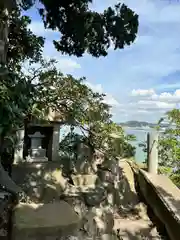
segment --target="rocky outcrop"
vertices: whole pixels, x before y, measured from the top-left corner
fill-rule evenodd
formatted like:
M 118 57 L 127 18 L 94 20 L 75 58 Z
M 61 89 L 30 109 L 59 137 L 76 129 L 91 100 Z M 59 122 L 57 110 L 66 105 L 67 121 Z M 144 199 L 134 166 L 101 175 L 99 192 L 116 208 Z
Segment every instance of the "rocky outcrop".
M 122 237 L 129 240 L 128 236 L 139 237 L 143 236 L 141 232 L 146 230 L 150 232 L 143 235 L 149 239 L 153 239 L 150 226 L 151 222 L 148 217 L 146 209 L 144 205 L 140 203 L 135 188 L 134 176 L 130 166 L 125 160 L 114 164 L 109 162 L 110 166 L 100 170 L 107 175 L 103 178 L 99 177 L 95 174 L 87 174 L 71 175 L 73 184 L 70 184 L 62 177 L 61 170 L 56 168 L 36 168 L 36 174 L 40 172 L 39 178 L 43 177 L 42 181 L 46 184 L 48 191 L 44 190 L 47 202 L 49 202 L 44 204 L 43 211 L 34 209 L 29 210 L 26 208 L 32 205 L 24 205 L 22 204 L 22 212 L 20 204 L 15 211 L 15 219 L 19 224 L 13 226 L 19 237 L 18 240 L 26 240 L 26 238 L 22 238 L 23 234 L 22 228 L 26 230 L 26 227 L 20 227 L 29 225 L 32 228 L 27 228 L 28 235 L 26 234 L 28 240 L 32 240 L 32 232 L 43 238 L 44 234 L 46 233 L 47 239 L 68 240 L 105 239 L 110 240 Z M 78 227 L 73 228 L 74 232 L 68 231 L 68 232 L 60 230 L 62 225 L 60 224 L 65 218 L 69 210 L 65 211 L 66 207 L 60 210 L 57 199 L 66 203 L 71 212 L 77 216 L 78 216 Z M 22 224 L 22 217 L 23 215 L 26 220 L 25 225 Z M 42 205 L 36 204 L 37 208 L 41 209 Z M 37 221 L 37 226 L 42 226 L 38 228 L 33 224 Z M 54 224 L 55 228 L 50 224 L 50 220 Z M 57 186 L 62 186 L 59 192 Z M 54 191 L 50 192 L 49 185 Z M 46 219 L 44 220 L 38 217 L 38 215 Z M 30 218 L 25 218 L 26 214 L 30 216 Z M 141 220 L 136 224 L 137 219 Z M 131 222 L 134 227 L 130 227 Z M 43 225 L 47 228 L 43 230 Z M 39 184 L 39 180 L 35 181 Z M 23 206 L 27 209 L 23 210 Z M 55 202 L 49 203 L 55 200 Z

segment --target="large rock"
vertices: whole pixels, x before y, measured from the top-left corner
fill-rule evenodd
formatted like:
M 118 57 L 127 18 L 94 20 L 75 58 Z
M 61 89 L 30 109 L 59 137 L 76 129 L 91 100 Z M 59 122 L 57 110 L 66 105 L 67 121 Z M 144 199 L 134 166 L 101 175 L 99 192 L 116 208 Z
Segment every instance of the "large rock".
M 17 183 L 15 184 L 19 185 L 26 194 L 25 201 L 26 203 L 26 198 L 30 199 L 33 202 L 39 203 L 40 202 L 46 203 L 50 202 L 55 199 L 58 199 L 61 194 L 65 189 L 67 185 L 67 181 L 66 180 L 62 175 L 62 171 L 60 167 L 60 163 L 56 162 L 49 162 L 37 163 L 33 162 L 35 163 L 26 163 L 13 166 L 13 180 Z
M 57 202 L 45 204 L 19 204 L 14 210 L 13 240 L 35 240 L 33 239 L 40 240 L 45 239 L 58 240 L 61 236 L 72 235 L 79 228 L 80 220 L 78 216 L 69 204 L 63 201 L 59 201 L 61 202 Z

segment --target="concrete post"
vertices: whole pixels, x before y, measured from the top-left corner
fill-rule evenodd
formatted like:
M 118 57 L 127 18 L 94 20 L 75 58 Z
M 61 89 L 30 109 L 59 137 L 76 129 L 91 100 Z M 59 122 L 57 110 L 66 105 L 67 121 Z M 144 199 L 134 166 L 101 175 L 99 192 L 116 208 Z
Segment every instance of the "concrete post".
M 60 124 L 54 124 L 53 132 L 52 145 L 52 161 L 57 161 L 59 157 L 59 144 L 60 128 Z
M 147 134 L 147 158 L 148 172 L 150 173 L 157 174 L 158 172 L 158 132 L 154 131 L 152 132 Z
M 23 161 L 23 154 L 24 140 L 24 136 L 25 132 L 24 129 L 19 129 L 17 132 L 17 144 L 15 148 L 14 159 L 14 163 L 17 163 Z

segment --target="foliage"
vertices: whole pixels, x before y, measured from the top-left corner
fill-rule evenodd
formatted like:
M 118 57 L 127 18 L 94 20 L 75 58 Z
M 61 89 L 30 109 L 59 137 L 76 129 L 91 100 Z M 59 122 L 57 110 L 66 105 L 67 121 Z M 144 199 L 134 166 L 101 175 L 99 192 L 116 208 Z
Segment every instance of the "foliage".
M 38 116 L 42 115 L 43 119 L 50 108 L 58 113 L 62 123 L 71 126 L 75 126 L 80 128 L 84 137 L 83 140 L 91 148 L 92 152 L 96 149 L 102 150 L 105 153 L 110 156 L 124 156 L 134 155 L 134 149 L 127 143 L 132 136 L 125 136 L 123 129 L 118 125 L 111 121 L 110 106 L 104 103 L 104 94 L 95 93 L 91 89 L 87 87 L 85 78 L 76 79 L 70 75 L 63 75 L 56 67 L 56 62 L 52 60 L 49 62 L 42 62 L 41 67 L 37 69 L 39 70 L 31 69 L 31 76 L 34 80 L 34 75 L 38 76 L 39 82 L 33 85 L 37 92 L 34 101 L 33 109 L 29 112 L 32 112 L 34 116 L 39 112 Z M 71 137 L 79 137 L 72 132 L 72 135 L 68 135 L 65 142 Z
M 169 126 L 165 131 L 165 132 L 160 135 L 159 144 L 159 163 L 161 167 L 161 170 L 163 173 L 167 174 L 167 169 L 170 169 L 168 173 L 169 173 L 169 177 L 174 181 L 176 185 L 180 186 L 180 176 L 179 172 L 180 168 L 180 121 L 180 111 L 179 109 L 175 109 L 171 111 L 170 111 L 166 114 L 166 118 L 162 118 L 161 121 L 165 120 L 169 122 Z M 163 168 L 166 170 L 162 170 Z
M 20 15 L 20 11 L 16 9 L 11 15 L 7 16 L 2 11 L 0 13 L 0 20 L 2 23 L 7 21 L 7 17 L 9 22 L 9 34 L 8 39 L 7 60 L 6 64 L 1 64 L 0 69 L 0 117 L 0 153 L 4 149 L 9 150 L 2 145 L 6 145 L 5 137 L 10 139 L 13 145 L 15 130 L 20 127 L 24 124 L 24 118 L 32 101 L 33 90 L 32 79 L 25 75 L 22 70 L 22 66 L 26 60 L 32 63 L 40 61 L 44 42 L 44 40 L 42 37 L 36 37 L 28 28 L 28 24 L 30 23 L 30 19 L 28 17 Z
M 134 156 L 135 152 L 135 149 L 129 144 L 130 138 L 130 137 L 125 135 L 124 131 L 121 126 L 120 126 L 115 123 L 113 123 L 111 119 L 107 118 L 107 120 L 103 122 L 98 122 L 98 121 L 93 125 L 91 125 L 89 129 L 88 142 L 92 147 L 93 151 L 94 149 L 98 149 L 102 151 L 108 159 L 119 157 L 129 157 Z M 105 122 L 108 120 L 110 122 Z
M 20 10 L 14 9 L 11 15 L 7 16 L 1 10 L 0 15 L 1 21 L 9 21 L 9 40 L 7 52 L 7 61 L 6 65 L 1 67 L 0 95 L 1 133 L 1 147 L 4 138 L 10 134 L 14 135 L 13 130 L 17 129 L 30 120 L 35 117 L 42 118 L 46 115 L 50 108 L 55 111 L 59 112 L 62 121 L 71 125 L 79 126 L 89 134 L 86 140 L 92 150 L 96 147 L 100 149 L 106 149 L 106 152 L 115 155 L 129 155 L 130 150 L 133 155 L 133 150 L 128 144 L 128 139 L 125 138 L 122 128 L 111 121 L 110 107 L 104 103 L 104 94 L 95 93 L 84 84 L 85 78 L 76 79 L 70 75 L 64 76 L 61 72 L 57 70 L 55 61 L 45 62 L 42 58 L 42 51 L 44 43 L 44 38 L 35 36 L 28 28 L 30 21 L 29 17 L 20 15 Z M 137 32 L 138 22 L 138 16 L 124 5 L 117 4 L 114 11 L 111 7 L 102 14 L 89 10 L 88 5 L 89 1 L 79 0 L 77 1 L 59 1 L 55 4 L 49 1 L 40 1 L 44 4 L 44 9 L 39 9 L 46 28 L 58 29 L 62 34 L 60 42 L 54 42 L 57 49 L 63 53 L 72 54 L 78 56 L 82 56 L 84 52 L 88 52 L 92 55 L 97 57 L 107 55 L 107 50 L 110 46 L 110 42 L 112 41 L 116 49 L 123 48 L 125 44 L 130 44 L 135 38 Z M 38 63 L 39 67 L 28 69 L 24 72 L 22 66 L 28 62 L 28 64 Z M 31 1 L 23 1 L 27 8 L 31 6 Z M 118 134 L 118 138 L 112 138 L 111 133 Z M 125 148 L 129 148 L 129 150 L 125 153 Z
M 44 45 L 44 41 L 43 37 L 39 37 L 32 33 L 32 32 L 28 27 L 31 22 L 31 19 L 27 16 L 21 16 L 20 10 L 16 9 L 18 10 L 13 11 L 11 15 L 9 17 L 9 26 L 8 43 L 7 60 L 8 70 L 15 70 L 17 71 L 24 62 L 28 60 L 30 63 L 39 62 L 40 59 L 42 59 L 42 53 Z
M 112 42 L 115 50 L 124 48 L 125 45 L 130 45 L 135 40 L 138 29 L 138 16 L 129 8 L 124 4 L 117 3 L 114 8 L 110 7 L 101 14 L 90 9 L 90 5 L 92 4 L 93 0 L 70 0 L 66 1 L 62 0 L 53 1 L 49 0 L 40 0 L 41 5 L 39 5 L 39 13 L 44 23 L 45 28 L 55 30 L 61 32 L 61 37 L 59 41 L 54 41 L 54 44 L 57 50 L 63 53 L 80 57 L 86 52 L 95 57 L 103 56 L 107 56 L 107 51 L 110 47 Z M 35 5 L 35 0 L 23 0 L 19 6 L 26 10 Z
M 49 108 L 59 113 L 59 118 L 61 122 L 72 127 L 75 126 L 80 128 L 84 137 L 80 139 L 84 141 L 91 148 L 92 152 L 96 149 L 102 150 L 105 153 L 110 156 L 124 156 L 134 155 L 134 150 L 128 142 L 133 136 L 125 136 L 123 129 L 118 125 L 111 121 L 110 106 L 104 103 L 104 94 L 95 93 L 91 89 L 87 87 L 85 78 L 76 79 L 70 75 L 63 75 L 56 67 L 56 62 L 52 60 L 49 62 L 42 62 L 41 68 L 36 71 L 33 68 L 31 72 L 38 76 L 39 82 L 34 86 L 37 92 L 36 97 L 34 100 L 36 106 L 35 109 L 45 116 Z M 71 137 L 78 137 L 78 134 L 67 136 L 66 141 Z
M 60 143 L 59 146 L 60 156 L 63 157 L 71 159 L 77 159 L 78 152 L 77 152 L 79 144 L 85 142 L 85 140 L 84 136 L 76 133 L 72 131 L 69 133 L 68 133 Z
M 147 154 L 148 149 L 147 148 L 147 141 L 145 141 L 138 144 L 138 145 L 141 149 L 142 147 L 142 151 Z M 147 164 L 147 155 L 143 163 L 146 164 Z
M 90 11 L 88 7 L 88 1 L 78 0 L 80 1 L 67 1 L 69 2 L 59 1 L 52 5 L 52 1 L 41 1 L 44 7 L 39 10 L 44 22 L 46 28 L 58 29 L 62 35 L 60 42 L 56 42 L 55 45 L 60 51 L 81 56 L 85 51 L 89 51 L 94 56 L 106 55 L 111 39 L 114 43 L 116 48 L 120 48 L 134 40 L 138 28 L 137 16 L 129 9 L 123 5 L 116 6 L 116 10 L 114 11 L 110 8 L 102 14 Z M 21 15 L 20 9 L 14 9 L 11 15 L 6 16 L 1 8 L 0 15 L 1 23 L 9 21 L 9 28 L 7 56 L 7 65 L 8 71 L 1 67 L 1 72 L 7 72 L 0 85 L 1 97 L 0 101 L 2 106 L 0 110 L 4 117 L 1 120 L 1 132 L 5 133 L 1 135 L 7 135 L 7 132 L 10 132 L 12 128 L 22 125 L 25 113 L 30 112 L 27 109 L 29 105 L 34 106 L 32 103 L 32 92 L 38 90 L 33 88 L 32 81 L 33 79 L 23 75 L 22 68 L 22 64 L 24 64 L 27 60 L 30 64 L 42 60 L 42 52 L 44 43 L 44 39 L 33 34 L 28 28 L 31 21 L 29 17 Z M 33 5 L 35 1 L 25 0 L 21 2 L 21 7 L 27 9 Z M 73 114 L 73 105 L 71 108 L 71 114 Z M 46 16 L 44 14 L 46 10 Z
M 76 80 L 70 75 L 64 76 L 54 68 L 44 71 L 41 67 L 46 67 L 42 59 L 42 48 L 44 44 L 44 38 L 35 36 L 27 27 L 31 20 L 26 16 L 20 16 L 20 9 L 14 9 L 11 15 L 6 15 L 2 8 L 6 1 L 2 0 L 0 6 L 0 20 L 1 26 L 9 24 L 8 44 L 5 47 L 4 55 L 7 55 L 7 62 L 4 63 L 0 62 L 0 153 L 1 161 L 6 161 L 7 155 L 2 159 L 3 154 L 9 147 L 5 144 L 8 136 L 11 143 L 11 150 L 14 142 L 14 137 L 16 129 L 26 123 L 33 117 L 39 115 L 39 118 L 46 114 L 50 107 L 54 110 L 58 110 L 62 116 L 62 120 L 75 124 L 82 124 L 82 119 L 85 123 L 90 117 L 98 119 L 104 119 L 109 116 L 108 107 L 100 103 L 99 99 L 102 100 L 103 96 L 94 93 L 81 83 L 83 79 Z M 38 10 L 44 22 L 45 28 L 57 30 L 61 33 L 61 37 L 60 41 L 53 41 L 57 50 L 70 55 L 82 56 L 86 52 L 96 57 L 108 55 L 106 54 L 111 42 L 114 44 L 114 49 L 120 49 L 134 41 L 137 33 L 138 25 L 138 16 L 123 4 L 118 4 L 115 9 L 109 8 L 102 14 L 91 11 L 88 6 L 89 0 L 65 1 L 60 0 L 58 1 L 40 0 L 44 7 Z M 30 74 L 23 72 L 22 65 L 25 61 L 31 64 L 41 61 L 39 69 Z M 16 1 L 21 3 L 23 8 L 27 9 L 34 4 L 35 0 Z M 5 185 L 8 189 L 12 189 L 16 187 L 5 174 Z M 103 114 L 99 114 L 97 106 L 103 109 Z M 84 115 L 81 114 L 82 109 L 88 112 Z M 95 107 L 92 111 L 90 107 L 93 103 Z M 13 156 L 12 150 L 10 155 Z M 91 100 L 89 103 L 89 96 Z M 49 66 L 53 63 L 49 63 Z
M 180 110 L 176 109 L 173 110 L 167 113 L 166 118 L 169 122 L 169 127 L 162 133 L 160 138 L 159 141 L 159 153 L 160 165 L 179 169 L 180 165 L 180 138 L 179 140 L 180 132 Z

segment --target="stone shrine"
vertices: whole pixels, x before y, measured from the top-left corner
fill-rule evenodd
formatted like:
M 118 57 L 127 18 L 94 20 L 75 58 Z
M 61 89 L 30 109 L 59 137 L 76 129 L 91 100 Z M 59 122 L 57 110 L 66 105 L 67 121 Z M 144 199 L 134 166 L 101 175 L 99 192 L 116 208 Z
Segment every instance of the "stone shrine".
M 18 130 L 17 133 L 18 141 L 17 146 L 15 150 L 14 162 L 15 164 L 19 162 L 30 161 L 36 162 L 43 161 L 55 161 L 59 160 L 59 141 L 61 121 L 61 115 L 56 112 L 49 110 L 49 113 L 43 122 L 39 122 L 38 120 L 33 120 L 24 126 L 24 128 Z

